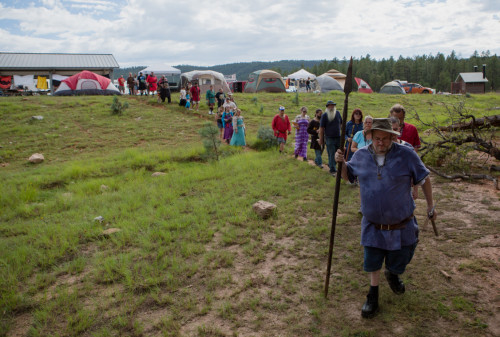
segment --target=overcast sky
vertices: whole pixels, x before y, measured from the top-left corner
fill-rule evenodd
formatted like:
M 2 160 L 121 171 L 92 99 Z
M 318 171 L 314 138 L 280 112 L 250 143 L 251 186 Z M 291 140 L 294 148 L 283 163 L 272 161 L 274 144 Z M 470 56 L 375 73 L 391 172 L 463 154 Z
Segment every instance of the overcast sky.
M 374 59 L 442 53 L 448 55 L 453 49 L 459 57 L 468 57 L 476 50 L 480 53 L 487 50 L 500 56 L 500 0 L 341 0 L 189 0 L 185 1 L 157 0 L 0 0 L 0 51 L 13 52 L 110 53 L 114 55 L 121 67 L 166 63 L 172 65 L 187 64 L 208 66 L 236 62 L 305 59 L 309 60 L 358 57 L 370 54 Z

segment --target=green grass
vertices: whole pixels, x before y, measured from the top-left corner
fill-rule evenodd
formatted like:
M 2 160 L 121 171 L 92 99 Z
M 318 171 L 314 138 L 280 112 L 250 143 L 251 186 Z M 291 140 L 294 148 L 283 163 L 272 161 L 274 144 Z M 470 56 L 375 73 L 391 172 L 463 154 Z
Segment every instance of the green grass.
M 464 292 L 459 281 L 451 286 L 442 282 L 433 267 L 442 256 L 459 254 L 463 247 L 481 235 L 460 231 L 458 224 L 441 248 L 429 246 L 426 252 L 419 252 L 404 277 L 410 289 L 404 297 L 394 297 L 384 282 L 381 291 L 382 314 L 376 320 L 360 321 L 359 312 L 368 284 L 362 269 L 362 249 L 359 245 L 359 194 L 357 188 L 343 184 L 329 300 L 322 297 L 327 252 L 334 179 L 325 172 L 273 150 L 262 152 L 225 149 L 225 156 L 218 162 L 202 160 L 203 148 L 197 131 L 209 119 L 204 104 L 198 114 L 173 105 L 167 107 L 157 104 L 153 98 L 122 97 L 131 105 L 122 116 L 111 116 L 109 97 L 29 97 L 0 99 L 1 133 L 0 162 L 7 163 L 0 171 L 0 336 L 20 330 L 16 320 L 26 314 L 29 318 L 23 333 L 29 336 L 182 336 L 229 336 L 241 334 L 281 335 L 348 336 L 405 335 L 398 330 L 401 325 L 413 335 L 436 335 L 459 331 L 464 335 L 480 335 L 486 332 L 488 316 L 478 305 L 475 294 Z M 235 95 L 245 117 L 250 145 L 255 141 L 258 126 L 269 125 L 278 105 L 285 105 L 291 118 L 303 104 L 311 111 L 333 98 L 342 107 L 342 92 L 326 95 L 299 94 L 299 106 L 292 103 L 293 95 L 279 94 Z M 359 107 L 375 117 L 383 117 L 394 103 L 399 102 L 420 112 L 427 118 L 442 118 L 443 103 L 451 104 L 455 97 L 363 95 L 354 93 L 349 102 L 350 110 Z M 482 259 L 469 259 L 456 266 L 464 278 L 496 267 Z M 252 204 L 261 199 L 276 203 L 279 209 L 270 219 L 263 221 L 252 212 Z M 473 96 L 467 101 L 479 113 L 499 104 L 498 96 L 491 95 Z M 44 153 L 46 161 L 37 165 L 28 164 L 26 159 L 34 152 Z M 487 219 L 478 219 L 488 234 L 499 228 Z M 496 204 L 483 199 L 480 204 L 497 213 Z M 108 236 L 101 233 L 107 228 L 120 228 L 119 232 Z M 31 121 L 32 115 L 44 115 L 43 121 Z M 439 325 L 430 324 L 438 315 L 444 321 Z M 156 170 L 167 174 L 157 177 L 150 176 Z M 99 216 L 105 219 L 101 222 L 93 220 Z

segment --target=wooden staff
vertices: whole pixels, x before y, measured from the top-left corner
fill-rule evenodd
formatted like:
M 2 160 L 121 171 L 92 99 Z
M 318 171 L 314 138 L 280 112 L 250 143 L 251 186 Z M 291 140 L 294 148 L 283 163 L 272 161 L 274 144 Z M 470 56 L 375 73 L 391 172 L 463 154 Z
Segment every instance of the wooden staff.
M 325 299 L 328 294 L 329 283 L 331 271 L 331 266 L 333 250 L 335 232 L 337 216 L 338 206 L 340 187 L 341 182 L 342 162 L 338 162 L 338 167 L 337 172 L 334 198 L 331 231 L 330 237 L 329 252 L 326 278 L 325 285 Z M 344 88 L 345 97 L 343 111 L 341 132 L 340 145 L 340 149 L 344 149 L 345 141 L 345 131 L 348 107 L 348 97 L 352 89 L 352 65 L 353 61 L 351 56 Z

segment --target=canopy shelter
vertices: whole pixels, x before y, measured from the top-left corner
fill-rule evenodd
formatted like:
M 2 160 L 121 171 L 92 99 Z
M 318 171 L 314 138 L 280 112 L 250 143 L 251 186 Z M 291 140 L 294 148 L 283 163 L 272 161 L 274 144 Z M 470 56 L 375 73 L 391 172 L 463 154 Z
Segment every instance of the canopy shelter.
M 162 64 L 159 64 L 155 65 L 149 66 L 141 71 L 144 75 L 149 74 L 152 72 L 158 77 L 163 75 L 167 76 L 171 76 L 180 75 L 181 71 L 178 69 L 168 65 Z
M 379 92 L 381 93 L 388 94 L 406 94 L 406 93 L 404 89 L 399 83 L 395 81 L 392 81 L 387 83 L 382 86 Z
M 262 91 L 269 92 L 286 92 L 285 85 L 282 78 L 281 74 L 271 70 L 258 70 L 249 74 L 249 78 L 244 90 L 245 93 L 253 93 Z
M 113 84 L 109 78 L 99 75 L 89 71 L 84 71 L 67 78 L 62 81 L 59 87 L 55 92 L 54 95 L 68 96 L 79 95 L 120 95 L 119 91 Z
M 363 93 L 373 93 L 373 91 L 366 81 L 363 80 L 363 79 L 355 77 L 355 80 L 358 86 L 358 92 Z
M 298 71 L 288 75 L 287 77 L 288 79 L 301 80 L 301 79 L 306 80 L 308 79 L 313 80 L 317 77 L 313 74 L 309 72 L 304 69 L 301 69 Z
M 343 91 L 343 88 L 339 82 L 333 78 L 327 75 L 324 74 L 317 77 L 316 76 L 316 81 L 322 93 L 325 93 L 334 90 Z
M 345 82 L 347 76 L 344 74 L 335 69 L 331 69 L 322 75 L 326 75 L 331 77 L 339 82 L 342 87 L 343 88 L 344 88 Z
M 231 92 L 229 88 L 228 84 L 222 73 L 217 72 L 209 70 L 195 70 L 181 74 L 181 86 L 183 87 L 187 86 L 187 83 L 196 81 L 199 85 L 201 93 L 206 92 L 212 84 L 215 92 L 222 88 L 225 93 Z

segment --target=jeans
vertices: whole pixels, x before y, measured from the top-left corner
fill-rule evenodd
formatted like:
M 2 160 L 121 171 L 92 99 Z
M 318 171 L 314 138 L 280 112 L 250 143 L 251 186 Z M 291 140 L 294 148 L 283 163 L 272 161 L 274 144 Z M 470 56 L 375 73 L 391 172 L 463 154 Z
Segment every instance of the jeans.
M 315 149 L 315 152 L 316 156 L 314 161 L 317 166 L 322 167 L 322 155 L 323 151 L 321 150 Z
M 337 150 L 340 146 L 340 137 L 325 137 L 326 146 L 327 150 L 328 158 L 328 164 L 330 171 L 330 173 L 336 172 L 336 169 L 335 154 Z

